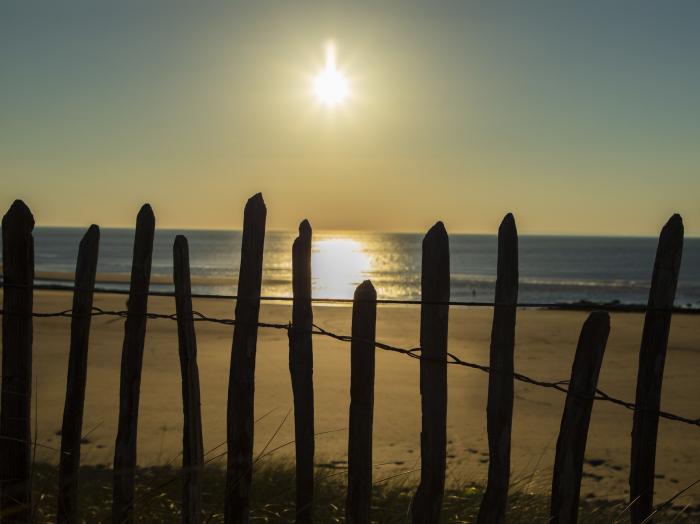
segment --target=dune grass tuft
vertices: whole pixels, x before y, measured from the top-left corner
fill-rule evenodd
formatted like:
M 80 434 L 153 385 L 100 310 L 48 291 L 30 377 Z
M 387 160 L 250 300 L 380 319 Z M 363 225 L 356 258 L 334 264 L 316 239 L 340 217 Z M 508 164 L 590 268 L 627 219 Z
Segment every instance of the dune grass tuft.
M 254 474 L 251 515 L 253 522 L 279 523 L 294 522 L 294 467 L 287 461 L 277 460 L 258 465 Z M 137 470 L 135 516 L 136 522 L 177 522 L 180 518 L 181 479 L 178 468 L 170 466 L 155 466 Z M 80 480 L 80 506 L 83 522 L 110 522 L 112 473 L 110 468 L 95 466 L 82 466 Z M 405 480 L 406 475 L 375 484 L 372 506 L 372 520 L 379 523 L 401 523 L 410 521 L 410 503 L 415 486 Z M 317 469 L 314 520 L 320 523 L 344 522 L 345 484 L 345 469 Z M 482 486 L 473 485 L 448 489 L 444 497 L 442 521 L 448 523 L 467 523 L 475 521 L 482 495 Z M 34 472 L 35 500 L 34 523 L 55 522 L 57 473 L 56 466 L 45 463 L 36 463 Z M 516 485 L 509 499 L 508 521 L 512 523 L 547 522 L 549 498 L 544 495 L 527 493 Z M 223 522 L 224 472 L 220 466 L 206 466 L 203 477 L 203 522 L 217 523 Z M 579 522 L 590 523 L 628 522 L 629 517 L 620 503 L 587 500 L 582 505 Z M 695 517 L 674 507 L 660 515 L 654 522 L 692 522 Z

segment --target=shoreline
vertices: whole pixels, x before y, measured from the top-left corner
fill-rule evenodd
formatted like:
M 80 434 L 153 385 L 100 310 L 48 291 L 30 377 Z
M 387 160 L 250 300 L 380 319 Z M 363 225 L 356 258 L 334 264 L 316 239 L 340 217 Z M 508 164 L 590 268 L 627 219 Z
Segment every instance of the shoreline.
M 524 302 L 518 303 L 518 308 L 588 312 L 600 309 L 618 313 L 644 313 L 647 309 L 647 304 L 635 302 L 623 302 L 617 299 L 601 302 L 596 302 L 584 299 L 569 301 L 558 301 L 550 303 Z M 36 291 L 57 291 L 68 292 L 74 290 L 73 273 L 47 272 L 36 272 L 34 281 L 48 281 L 49 283 L 33 284 Z M 129 288 L 106 288 L 99 285 L 120 284 L 128 285 L 131 275 L 97 274 L 95 294 L 129 295 Z M 214 277 L 198 277 L 192 276 L 191 285 L 235 285 L 237 281 Z M 311 299 L 315 305 L 340 305 L 353 303 L 351 298 L 329 298 L 320 297 Z M 376 303 L 386 305 L 406 305 L 413 306 L 419 304 L 421 299 L 379 299 Z M 677 305 L 672 308 L 673 314 L 692 315 L 700 315 L 700 307 L 689 305 Z M 493 303 L 477 301 L 469 301 L 451 300 L 450 304 L 457 307 L 494 307 Z M 204 299 L 224 299 L 235 300 L 236 295 L 230 294 L 191 293 L 191 298 Z M 292 294 L 285 296 L 262 296 L 260 302 L 292 302 Z M 153 275 L 150 284 L 161 285 L 173 285 L 172 278 L 161 275 Z M 173 291 L 149 290 L 149 296 L 174 296 Z M 0 277 L 0 286 L 4 283 Z

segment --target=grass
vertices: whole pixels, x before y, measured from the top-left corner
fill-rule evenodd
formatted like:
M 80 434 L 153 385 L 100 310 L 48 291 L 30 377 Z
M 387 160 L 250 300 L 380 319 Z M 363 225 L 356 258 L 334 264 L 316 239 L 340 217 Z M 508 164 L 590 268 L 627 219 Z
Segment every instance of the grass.
M 251 506 L 251 522 L 282 523 L 294 522 L 294 467 L 287 461 L 275 459 L 257 466 L 254 475 Z M 171 466 L 157 466 L 139 469 L 137 473 L 135 516 L 137 522 L 177 522 L 180 518 L 181 483 L 179 470 Z M 82 466 L 80 480 L 80 505 L 83 522 L 110 522 L 112 473 L 110 468 L 95 466 Z M 399 476 L 375 485 L 372 504 L 372 520 L 379 523 L 398 523 L 410 521 L 410 502 L 415 486 L 405 480 L 409 476 Z M 345 486 L 345 470 L 317 469 L 314 520 L 319 523 L 344 522 Z M 442 521 L 448 523 L 467 523 L 475 521 L 483 491 L 481 486 L 471 485 L 447 490 L 444 497 Z M 35 501 L 34 522 L 55 522 L 57 467 L 47 463 L 36 463 L 34 471 Z M 528 493 L 521 483 L 516 483 L 509 498 L 508 523 L 547 522 L 549 499 L 545 495 Z M 213 464 L 205 467 L 203 478 L 203 521 L 213 523 L 223 522 L 224 472 L 222 468 Z M 579 523 L 592 523 L 626 522 L 630 519 L 621 503 L 589 500 L 582 502 Z M 655 522 L 694 523 L 699 516 L 672 507 L 662 512 Z

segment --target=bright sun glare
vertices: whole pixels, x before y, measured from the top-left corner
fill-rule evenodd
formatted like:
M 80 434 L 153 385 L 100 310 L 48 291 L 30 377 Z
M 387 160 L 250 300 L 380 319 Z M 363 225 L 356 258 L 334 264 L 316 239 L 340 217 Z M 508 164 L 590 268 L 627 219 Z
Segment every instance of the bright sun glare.
M 314 244 L 312 254 L 312 263 L 314 283 L 314 294 L 319 297 L 335 297 L 339 296 L 352 297 L 355 287 L 366 278 L 366 274 L 371 268 L 371 262 L 365 251 L 361 242 L 350 238 L 337 237 L 318 240 Z
M 312 84 L 313 93 L 317 101 L 323 105 L 330 108 L 342 104 L 347 98 L 349 94 L 349 87 L 347 79 L 343 72 L 339 71 L 336 66 L 335 53 L 335 47 L 333 43 L 328 43 L 326 49 L 326 62 L 325 67 L 314 76 Z

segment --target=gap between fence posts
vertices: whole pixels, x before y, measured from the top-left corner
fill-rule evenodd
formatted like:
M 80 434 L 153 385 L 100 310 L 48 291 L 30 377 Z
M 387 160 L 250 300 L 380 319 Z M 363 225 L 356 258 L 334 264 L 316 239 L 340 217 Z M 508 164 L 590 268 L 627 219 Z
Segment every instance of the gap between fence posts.
M 2 219 L 3 265 L 3 282 L 11 284 L 3 289 L 2 354 L 2 384 L 0 404 L 0 489 L 0 520 L 5 523 L 28 523 L 31 518 L 31 420 L 33 307 L 34 253 L 33 235 L 34 219 L 30 210 L 22 200 L 15 200 Z
M 577 520 L 583 463 L 592 407 L 603 357 L 610 329 L 610 319 L 607 312 L 599 311 L 590 314 L 582 327 L 576 351 L 557 442 L 552 484 L 550 516 L 549 522 L 557 524 L 575 524 Z
M 630 476 L 629 480 L 631 505 L 630 512 L 632 524 L 639 524 L 652 513 L 653 501 L 656 447 L 664 366 L 671 321 L 671 312 L 651 309 L 646 312 L 639 357 L 639 362 L 632 435 Z M 665 225 L 660 234 L 654 266 L 648 304 L 649 308 L 668 308 L 673 306 L 682 256 L 684 227 L 680 215 L 674 214 Z
M 356 288 L 354 296 L 357 301 L 353 303 L 352 315 L 351 374 L 348 455 L 348 483 L 346 503 L 346 521 L 350 524 L 369 524 L 372 486 L 372 442 L 375 370 L 376 302 L 377 294 L 371 282 L 366 280 Z
M 112 516 L 115 523 L 133 523 L 134 479 L 136 459 L 137 428 L 143 355 L 146 331 L 148 292 L 150 278 L 155 222 L 155 218 L 150 205 L 145 204 L 138 213 L 135 232 L 129 296 L 127 304 L 128 315 L 125 324 L 121 363 L 119 416 L 114 458 Z
M 503 524 L 505 520 L 509 483 L 512 421 L 514 386 L 514 354 L 517 298 L 518 298 L 518 239 L 516 225 L 513 215 L 509 213 L 504 218 L 498 230 L 498 251 L 495 302 L 491 335 L 487 413 L 487 427 L 489 447 L 489 464 L 487 486 L 480 506 L 477 523 L 482 524 Z
M 94 290 L 99 247 L 100 231 L 98 226 L 92 224 L 80 241 L 76 266 L 72 310 L 70 347 L 65 400 L 61 433 L 61 446 L 59 470 L 57 520 L 58 524 L 74 524 L 78 523 L 78 482 L 85 394 L 87 374 L 88 353 Z
M 312 230 L 308 221 L 304 219 L 299 226 L 299 235 L 294 241 L 292 249 L 292 284 L 293 288 L 292 325 L 288 331 L 289 339 L 289 367 L 293 392 L 294 412 L 294 424 L 296 459 L 296 523 L 305 524 L 312 522 L 314 473 L 314 409 L 312 337 L 313 315 L 311 300 L 312 287 L 311 272 L 311 250 Z
M 420 370 L 420 386 L 422 417 L 421 434 L 421 474 L 420 483 L 412 502 L 412 520 L 414 524 L 433 524 L 438 522 L 441 510 L 444 491 L 446 460 L 447 369 L 447 342 L 449 306 L 422 304 L 421 311 L 420 342 L 421 351 Z M 422 299 L 427 301 L 448 302 L 450 293 L 449 238 L 442 222 L 437 222 L 424 237 L 422 247 L 422 264 L 421 287 Z
M 262 195 L 258 193 L 249 199 L 245 206 L 238 287 L 233 338 L 231 355 L 227 411 L 227 464 L 225 510 L 225 523 L 230 524 L 248 523 L 249 518 L 250 488 L 252 480 L 252 465 L 254 422 L 254 376 L 261 289 L 266 210 Z
M 200 387 L 197 360 L 197 348 L 192 305 L 188 241 L 183 235 L 177 235 L 173 247 L 173 277 L 174 283 L 178 333 L 178 345 L 182 382 L 183 416 L 183 475 L 182 520 L 184 524 L 194 524 L 201 521 L 201 481 L 203 462 L 203 441 L 200 402 Z

